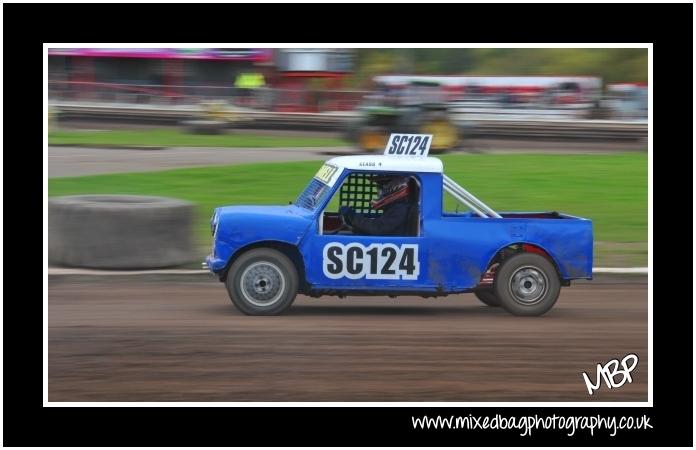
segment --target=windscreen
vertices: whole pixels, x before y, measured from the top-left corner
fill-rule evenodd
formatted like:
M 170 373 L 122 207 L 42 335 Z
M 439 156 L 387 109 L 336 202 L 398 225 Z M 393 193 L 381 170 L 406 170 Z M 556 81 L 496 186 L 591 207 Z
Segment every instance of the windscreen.
M 294 204 L 297 206 L 310 210 L 314 210 L 319 205 L 330 190 L 329 186 L 325 184 L 317 179 L 313 178 L 303 192 L 298 197 Z
M 343 168 L 326 162 L 318 171 L 305 189 L 296 200 L 295 204 L 300 207 L 311 210 L 314 210 L 322 201 L 334 185 L 343 171 Z

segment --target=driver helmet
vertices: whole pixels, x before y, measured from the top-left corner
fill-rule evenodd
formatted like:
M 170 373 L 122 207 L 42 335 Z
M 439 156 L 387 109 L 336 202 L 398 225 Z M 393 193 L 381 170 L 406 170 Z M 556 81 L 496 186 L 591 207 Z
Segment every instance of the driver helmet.
M 375 209 L 380 209 L 399 200 L 408 198 L 410 191 L 409 177 L 389 176 L 379 176 L 374 179 L 379 188 L 377 199 L 372 201 L 372 207 Z

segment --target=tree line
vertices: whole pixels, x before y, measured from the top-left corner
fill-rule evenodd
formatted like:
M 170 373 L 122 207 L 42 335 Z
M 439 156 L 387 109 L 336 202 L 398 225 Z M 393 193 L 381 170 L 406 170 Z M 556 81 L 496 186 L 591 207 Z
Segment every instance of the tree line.
M 367 49 L 355 49 L 354 71 L 348 79 L 348 84 L 355 87 L 368 87 L 373 76 L 385 74 L 472 75 L 577 75 L 598 76 L 602 78 L 605 84 L 621 82 L 648 82 L 648 49 L 612 48 L 591 49 L 545 48 L 449 48 L 381 49 L 369 48 Z

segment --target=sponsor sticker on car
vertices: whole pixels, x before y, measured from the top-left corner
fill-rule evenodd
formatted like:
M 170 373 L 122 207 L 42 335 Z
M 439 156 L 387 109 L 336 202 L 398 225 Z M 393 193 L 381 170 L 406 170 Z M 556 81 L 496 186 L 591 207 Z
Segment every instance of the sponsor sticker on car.
M 331 187 L 334 185 L 338 177 L 343 169 L 337 166 L 331 164 L 325 163 L 319 170 L 314 177 L 316 179 Z

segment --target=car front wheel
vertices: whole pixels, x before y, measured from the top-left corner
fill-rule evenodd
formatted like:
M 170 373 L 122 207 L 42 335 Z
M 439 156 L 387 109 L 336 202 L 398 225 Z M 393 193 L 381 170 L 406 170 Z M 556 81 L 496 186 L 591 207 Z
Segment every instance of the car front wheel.
M 496 274 L 494 286 L 494 292 L 499 299 L 502 307 L 513 315 L 524 316 L 539 316 L 551 309 L 557 300 L 560 292 L 560 280 L 554 267 L 548 259 L 540 255 L 532 253 L 520 253 L 506 260 Z
M 298 275 L 295 266 L 287 256 L 277 250 L 268 248 L 259 248 L 245 252 L 231 266 L 226 282 L 227 289 L 232 302 L 243 313 L 249 315 L 276 315 L 281 313 L 291 306 L 298 291 Z

